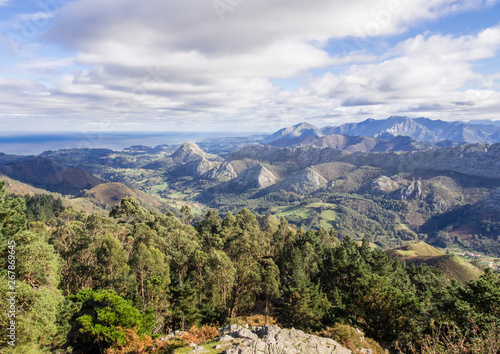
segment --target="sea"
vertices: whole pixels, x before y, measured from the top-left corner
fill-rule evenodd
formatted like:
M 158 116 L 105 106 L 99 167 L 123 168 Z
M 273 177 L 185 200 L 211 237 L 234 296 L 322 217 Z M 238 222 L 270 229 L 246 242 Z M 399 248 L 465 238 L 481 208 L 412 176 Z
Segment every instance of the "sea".
M 139 132 L 135 133 L 129 132 L 112 132 L 60 133 L 26 133 L 4 132 L 0 134 L 0 153 L 20 155 L 37 155 L 50 150 L 55 151 L 63 149 L 80 148 L 105 148 L 117 151 L 121 151 L 125 148 L 135 145 L 142 145 L 152 147 L 165 144 L 170 145 L 180 144 L 188 141 L 201 142 L 210 139 L 232 137 L 242 137 L 252 135 L 252 133 L 246 132 Z

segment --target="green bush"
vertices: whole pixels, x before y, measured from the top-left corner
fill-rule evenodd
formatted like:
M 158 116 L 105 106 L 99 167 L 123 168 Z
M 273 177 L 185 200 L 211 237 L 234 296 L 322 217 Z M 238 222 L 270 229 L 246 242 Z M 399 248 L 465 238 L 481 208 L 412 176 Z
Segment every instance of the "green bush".
M 98 350 L 102 352 L 105 349 L 115 345 L 126 345 L 126 335 L 125 330 L 134 328 L 137 334 L 142 335 L 151 333 L 152 321 L 149 317 L 142 314 L 128 301 L 121 297 L 111 290 L 82 290 L 78 294 L 67 297 L 77 306 L 77 310 L 72 319 L 72 330 L 69 337 L 70 343 L 77 349 L 82 352 L 94 352 Z

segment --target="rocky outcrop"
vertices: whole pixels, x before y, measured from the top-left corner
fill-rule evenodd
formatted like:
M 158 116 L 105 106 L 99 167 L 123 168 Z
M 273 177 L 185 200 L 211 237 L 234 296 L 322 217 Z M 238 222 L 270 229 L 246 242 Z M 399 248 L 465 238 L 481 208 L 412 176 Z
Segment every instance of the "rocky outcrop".
M 197 160 L 186 163 L 185 166 L 186 172 L 190 175 L 196 178 L 200 178 L 215 167 L 217 163 L 208 160 L 204 158 L 202 158 Z
M 303 331 L 292 329 L 282 329 L 276 326 L 267 325 L 263 327 L 256 327 L 248 329 L 233 325 L 225 327 L 221 330 L 221 336 L 220 341 L 227 345 L 229 341 L 232 346 L 224 351 L 227 354 L 297 354 L 301 353 L 306 354 L 347 354 L 352 352 L 333 340 L 304 333 Z
M 226 161 L 215 168 L 207 172 L 203 177 L 209 180 L 212 180 L 218 182 L 226 182 L 231 180 L 237 177 L 237 175 L 233 167 L 230 163 Z
M 317 172 L 310 168 L 307 168 L 292 175 L 271 187 L 271 189 L 276 191 L 283 190 L 293 192 L 302 195 L 313 192 L 317 190 L 326 186 L 328 181 Z
M 415 181 L 414 181 L 407 186 L 401 188 L 400 192 L 401 200 L 412 199 L 423 199 L 422 186 L 422 182 L 419 180 Z
M 482 202 L 482 206 L 486 212 L 495 213 L 498 215 L 500 212 L 500 188 L 497 188 L 494 190 L 489 194 L 487 196 Z
M 371 188 L 370 192 L 376 195 L 382 195 L 390 193 L 400 188 L 400 186 L 397 182 L 386 176 L 383 175 L 373 180 L 371 184 Z
M 261 164 L 259 164 L 249 168 L 242 172 L 234 181 L 235 185 L 237 189 L 263 188 L 269 187 L 278 181 L 278 177 L 271 172 L 271 171 Z

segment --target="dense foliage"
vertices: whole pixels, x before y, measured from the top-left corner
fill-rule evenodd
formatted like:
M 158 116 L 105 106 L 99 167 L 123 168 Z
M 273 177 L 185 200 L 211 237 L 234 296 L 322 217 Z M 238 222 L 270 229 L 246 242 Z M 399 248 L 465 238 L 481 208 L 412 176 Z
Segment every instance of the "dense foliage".
M 356 327 L 388 348 L 408 351 L 428 343 L 437 328 L 451 328 L 465 335 L 472 323 L 479 333 L 495 329 L 500 319 L 500 277 L 488 271 L 478 280 L 463 284 L 447 280 L 438 270 L 425 266 L 407 266 L 390 258 L 383 251 L 371 249 L 366 237 L 360 245 L 347 236 L 340 242 L 334 229 L 307 230 L 290 226 L 285 218 L 259 217 L 246 209 L 221 217 L 212 209 L 192 227 L 189 208 L 184 208 L 182 220 L 172 214 L 162 215 L 146 210 L 128 196 L 106 217 L 66 209 L 53 216 L 50 229 L 39 222 L 26 223 L 23 199 L 5 198 L 4 187 L 0 185 L 0 222 L 2 263 L 0 289 L 3 299 L 7 298 L 7 270 L 8 240 L 16 241 L 17 350 L 40 352 L 49 348 L 65 348 L 76 353 L 91 353 L 124 343 L 126 331 L 132 330 L 139 335 L 155 335 L 208 323 L 224 324 L 232 317 L 254 313 L 276 316 L 281 325 L 312 331 L 323 331 L 341 324 Z M 6 328 L 8 302 L 1 301 L 0 327 Z M 3 352 L 14 351 L 3 332 L 0 344 Z M 466 336 L 466 342 L 474 339 Z

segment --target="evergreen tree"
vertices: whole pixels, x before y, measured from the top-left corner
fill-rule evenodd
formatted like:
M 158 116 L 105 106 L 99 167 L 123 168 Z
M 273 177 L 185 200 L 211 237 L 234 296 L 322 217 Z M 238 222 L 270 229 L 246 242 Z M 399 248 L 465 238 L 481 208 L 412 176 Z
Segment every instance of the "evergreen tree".
M 323 328 L 322 321 L 330 305 L 325 295 L 320 289 L 319 284 L 313 284 L 308 277 L 306 273 L 302 257 L 298 249 L 293 252 L 293 258 L 291 271 L 285 281 L 284 287 L 283 304 L 280 309 L 279 314 L 280 321 L 290 326 L 308 331 Z
M 0 296 L 3 300 L 0 304 L 0 327 L 5 331 L 0 338 L 0 350 L 4 353 L 17 353 L 38 352 L 43 348 L 59 345 L 64 338 L 65 327 L 63 323 L 57 324 L 62 321 L 62 305 L 64 299 L 61 292 L 57 287 L 60 279 L 60 260 L 54 251 L 54 248 L 45 241 L 43 234 L 36 234 L 32 232 L 26 231 L 26 220 L 24 212 L 24 201 L 20 198 L 13 198 L 5 199 L 5 182 L 0 182 L 0 252 L 2 256 L 0 260 L 2 266 L 0 270 Z M 15 347 L 7 343 L 13 339 L 7 337 L 6 329 L 12 325 L 11 321 L 15 321 Z
M 179 284 L 172 289 L 172 325 L 173 329 L 179 329 L 183 331 L 198 323 L 199 319 L 199 310 L 197 307 L 197 297 L 195 288 L 188 282 L 181 285 Z

